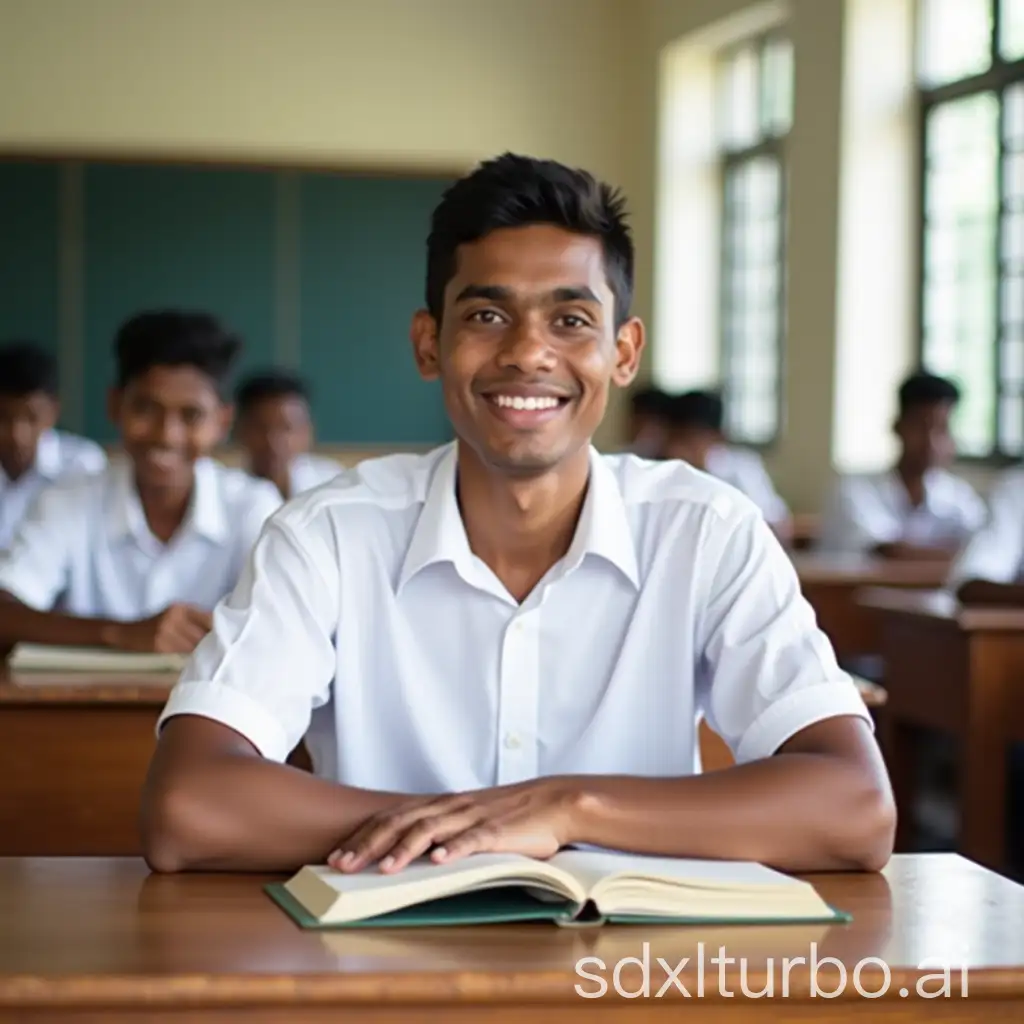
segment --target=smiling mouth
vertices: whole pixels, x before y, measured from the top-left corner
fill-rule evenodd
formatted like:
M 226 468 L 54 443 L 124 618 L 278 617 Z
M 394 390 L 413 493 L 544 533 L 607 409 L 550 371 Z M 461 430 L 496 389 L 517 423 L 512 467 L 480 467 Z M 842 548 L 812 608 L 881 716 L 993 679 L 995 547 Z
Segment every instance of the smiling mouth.
M 559 415 L 570 403 L 569 397 L 556 395 L 515 395 L 497 393 L 486 395 L 487 406 L 493 415 L 507 425 L 521 429 L 528 429 L 544 425 Z

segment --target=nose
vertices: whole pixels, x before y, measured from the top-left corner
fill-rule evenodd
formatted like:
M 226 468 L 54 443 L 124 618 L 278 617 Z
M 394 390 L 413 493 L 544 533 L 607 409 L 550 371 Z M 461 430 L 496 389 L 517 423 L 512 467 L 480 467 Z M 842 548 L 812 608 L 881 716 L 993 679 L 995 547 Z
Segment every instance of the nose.
M 499 361 L 503 367 L 515 367 L 525 375 L 552 370 L 555 365 L 555 354 L 547 332 L 542 323 L 530 318 L 526 318 L 505 334 L 503 347 L 499 355 Z
M 172 414 L 165 414 L 158 419 L 153 432 L 152 442 L 168 448 L 176 448 L 183 445 L 186 437 L 185 426 L 180 416 Z

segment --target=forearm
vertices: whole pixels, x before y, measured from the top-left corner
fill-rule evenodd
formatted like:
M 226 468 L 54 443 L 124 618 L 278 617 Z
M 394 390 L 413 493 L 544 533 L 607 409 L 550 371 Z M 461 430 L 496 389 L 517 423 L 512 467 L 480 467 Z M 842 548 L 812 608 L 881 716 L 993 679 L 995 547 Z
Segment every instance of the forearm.
M 82 618 L 54 612 L 41 612 L 24 605 L 6 593 L 0 600 L 0 648 L 13 646 L 18 643 L 28 643 L 67 646 L 105 647 L 112 645 L 116 625 L 109 620 Z
M 963 604 L 1024 607 L 1024 584 L 1005 584 L 992 582 L 984 580 L 970 580 L 960 587 L 957 593 L 959 599 Z
M 577 780 L 584 787 L 577 805 L 575 841 L 648 855 L 758 861 L 785 871 L 874 870 L 882 866 L 890 855 L 893 836 L 893 816 L 887 787 L 868 778 L 860 766 L 835 757 L 793 752 L 703 775 L 670 779 L 598 777 Z
M 157 755 L 144 796 L 142 819 L 143 848 L 148 863 L 155 870 L 166 872 L 203 870 L 262 871 L 291 871 L 309 863 L 322 863 L 339 842 L 369 816 L 404 799 L 399 796 L 337 785 L 300 769 L 243 753 L 224 753 L 198 759 L 167 773 Z
M 920 545 L 901 542 L 878 544 L 874 549 L 873 553 L 881 557 L 894 560 L 909 561 L 946 562 L 950 561 L 956 552 L 954 548 L 937 545 Z

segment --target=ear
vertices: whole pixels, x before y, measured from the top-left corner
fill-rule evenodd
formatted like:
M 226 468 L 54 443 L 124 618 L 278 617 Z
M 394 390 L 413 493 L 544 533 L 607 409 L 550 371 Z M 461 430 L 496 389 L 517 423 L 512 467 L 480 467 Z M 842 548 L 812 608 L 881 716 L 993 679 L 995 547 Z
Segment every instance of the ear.
M 110 388 L 107 393 L 106 407 L 108 419 L 116 425 L 120 423 L 123 403 L 123 391 L 119 388 Z
M 645 330 L 642 321 L 636 316 L 626 321 L 618 330 L 615 345 L 615 365 L 612 376 L 612 382 L 619 387 L 627 387 L 634 381 L 639 370 L 641 355 L 645 345 Z
M 410 329 L 410 338 L 418 371 L 424 380 L 431 381 L 438 379 L 440 374 L 438 339 L 438 323 L 427 310 L 419 310 L 414 315 Z

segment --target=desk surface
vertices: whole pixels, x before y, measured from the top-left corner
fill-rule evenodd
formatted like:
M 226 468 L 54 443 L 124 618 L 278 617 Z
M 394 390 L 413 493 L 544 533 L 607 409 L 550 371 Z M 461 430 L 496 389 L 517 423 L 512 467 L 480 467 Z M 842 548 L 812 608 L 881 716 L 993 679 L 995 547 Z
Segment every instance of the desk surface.
M 356 1007 L 369 1004 L 487 1006 L 511 1001 L 579 1005 L 577 962 L 585 956 L 602 958 L 608 970 L 622 958 L 642 955 L 642 943 L 649 943 L 651 963 L 692 958 L 679 977 L 694 986 L 703 942 L 707 998 L 721 998 L 719 968 L 707 963 L 724 946 L 727 957 L 746 958 L 748 984 L 779 970 L 782 957 L 836 957 L 850 972 L 866 957 L 879 957 L 891 973 L 891 999 L 906 985 L 913 996 L 920 979 L 949 966 L 954 993 L 967 981 L 969 998 L 1024 999 L 1024 889 L 953 854 L 897 856 L 881 874 L 808 876 L 827 900 L 854 915 L 851 923 L 830 926 L 634 927 L 571 930 L 547 924 L 418 930 L 370 930 L 324 933 L 301 931 L 262 893 L 260 876 L 154 876 L 135 859 L 0 859 L 0 1011 L 32 1007 L 156 1007 L 262 1005 Z M 798 963 L 789 976 L 791 998 L 807 997 L 807 977 Z M 862 979 L 865 990 L 884 980 L 880 964 L 865 964 Z M 726 988 L 736 989 L 738 967 L 725 971 Z M 835 985 L 821 971 L 819 985 Z
M 944 584 L 949 572 L 948 562 L 902 561 L 855 555 L 795 552 L 791 557 L 801 582 L 805 584 L 832 584 L 837 585 L 921 587 L 938 588 Z
M 1015 632 L 1024 630 L 1024 609 L 1005 607 L 963 606 L 947 591 L 931 590 L 904 590 L 886 587 L 870 587 L 863 590 L 857 597 L 858 604 L 869 610 L 918 619 L 928 619 L 953 623 L 965 631 Z

